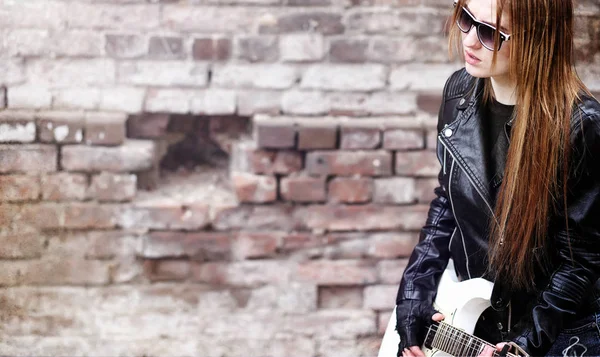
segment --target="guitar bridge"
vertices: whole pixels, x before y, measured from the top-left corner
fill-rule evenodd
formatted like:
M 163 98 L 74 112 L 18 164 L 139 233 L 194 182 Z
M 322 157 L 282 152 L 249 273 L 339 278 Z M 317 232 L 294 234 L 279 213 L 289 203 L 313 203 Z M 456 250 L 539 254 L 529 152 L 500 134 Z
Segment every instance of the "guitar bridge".
M 432 349 L 432 346 L 438 325 L 437 323 L 430 325 L 427 332 L 423 346 L 429 349 Z

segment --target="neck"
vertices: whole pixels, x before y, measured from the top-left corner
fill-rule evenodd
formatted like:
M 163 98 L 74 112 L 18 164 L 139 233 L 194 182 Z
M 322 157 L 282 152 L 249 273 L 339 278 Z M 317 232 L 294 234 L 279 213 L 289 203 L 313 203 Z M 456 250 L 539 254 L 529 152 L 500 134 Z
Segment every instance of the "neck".
M 501 77 L 491 77 L 491 82 L 494 93 L 495 99 L 499 102 L 506 105 L 516 105 L 516 84 L 507 77 L 509 76 L 503 76 Z

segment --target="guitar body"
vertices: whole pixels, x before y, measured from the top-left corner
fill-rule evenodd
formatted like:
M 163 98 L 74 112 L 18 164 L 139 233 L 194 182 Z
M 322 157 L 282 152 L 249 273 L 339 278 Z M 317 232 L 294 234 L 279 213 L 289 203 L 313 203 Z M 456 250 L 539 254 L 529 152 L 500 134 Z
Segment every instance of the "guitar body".
M 481 313 L 490 306 L 490 300 L 493 287 L 493 283 L 482 278 L 477 278 L 459 282 L 454 271 L 453 264 L 451 260 L 443 274 L 438 287 L 436 298 L 434 304 L 434 308 L 442 313 L 445 317 L 444 322 L 468 334 L 472 334 Z M 396 357 L 398 350 L 398 346 L 400 341 L 398 333 L 395 329 L 396 325 L 396 313 L 395 308 L 386 329 L 378 355 L 378 357 Z M 429 357 L 434 357 L 451 356 L 440 350 L 434 348 L 430 349 L 422 346 L 424 353 Z

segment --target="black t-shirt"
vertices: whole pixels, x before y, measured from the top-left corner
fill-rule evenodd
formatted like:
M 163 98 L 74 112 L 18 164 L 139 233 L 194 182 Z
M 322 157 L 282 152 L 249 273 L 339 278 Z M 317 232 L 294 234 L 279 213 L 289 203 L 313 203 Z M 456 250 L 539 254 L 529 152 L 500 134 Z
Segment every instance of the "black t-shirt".
M 505 128 L 506 123 L 511 119 L 515 105 L 506 105 L 499 102 L 495 99 L 492 99 L 485 108 L 485 115 L 483 121 L 484 136 L 486 145 L 485 146 L 486 154 L 488 159 L 489 167 L 488 166 L 490 192 L 494 203 L 504 168 L 507 152 L 507 148 L 508 141 L 506 137 Z

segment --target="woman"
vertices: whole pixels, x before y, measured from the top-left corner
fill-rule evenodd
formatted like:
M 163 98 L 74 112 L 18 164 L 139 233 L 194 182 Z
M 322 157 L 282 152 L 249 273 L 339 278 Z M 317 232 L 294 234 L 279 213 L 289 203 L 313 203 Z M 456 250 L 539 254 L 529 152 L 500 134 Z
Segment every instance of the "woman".
M 427 221 L 400 283 L 396 304 L 397 329 L 400 336 L 398 356 L 420 356 L 426 326 L 444 317 L 431 307 L 440 277 L 451 257 L 460 280 L 482 277 L 494 282 L 491 306 L 484 312 L 477 325 L 475 334 L 491 343 L 511 342 L 533 356 L 600 355 L 600 282 L 600 106 L 578 78 L 573 66 L 573 0 L 457 0 L 455 4 L 450 40 L 464 57 L 465 68 L 453 74 L 445 85 L 439 117 L 437 154 L 442 166 Z M 494 351 L 487 347 L 481 354 L 491 356 Z

